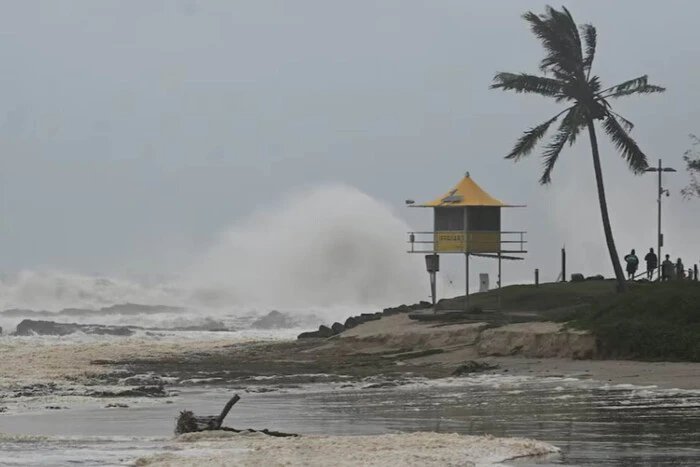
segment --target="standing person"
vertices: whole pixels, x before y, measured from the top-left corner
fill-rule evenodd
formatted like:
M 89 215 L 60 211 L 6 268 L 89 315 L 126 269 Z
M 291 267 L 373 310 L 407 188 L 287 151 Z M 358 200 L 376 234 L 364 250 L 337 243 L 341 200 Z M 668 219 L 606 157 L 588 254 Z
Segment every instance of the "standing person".
M 685 271 L 681 258 L 678 258 L 675 266 L 676 270 L 676 279 L 680 280 L 684 279 Z
M 661 280 L 664 281 L 670 280 L 673 275 L 674 265 L 670 259 L 670 255 L 665 255 L 665 259 L 662 263 L 661 270 L 662 268 L 662 275 Z
M 638 267 L 639 260 L 635 253 L 633 248 L 630 253 L 624 257 L 626 264 L 626 268 L 628 275 L 628 279 L 630 280 L 634 279 L 634 276 Z
M 644 259 L 646 263 L 647 273 L 647 279 L 650 280 L 653 278 L 653 272 L 657 269 L 658 263 L 658 259 L 655 253 L 653 248 L 650 248 L 650 252 L 645 255 Z

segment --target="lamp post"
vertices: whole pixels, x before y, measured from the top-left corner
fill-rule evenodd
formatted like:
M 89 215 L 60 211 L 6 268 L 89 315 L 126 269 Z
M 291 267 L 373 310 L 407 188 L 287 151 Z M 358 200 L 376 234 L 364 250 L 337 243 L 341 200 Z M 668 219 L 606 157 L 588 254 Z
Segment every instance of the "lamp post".
M 676 172 L 676 170 L 672 168 L 662 166 L 662 160 L 659 159 L 657 168 L 647 168 L 645 172 L 658 172 L 658 196 L 657 200 L 658 206 L 657 242 L 657 250 L 658 260 L 657 269 L 657 280 L 661 282 L 661 272 L 662 258 L 661 249 L 663 245 L 663 236 L 661 232 L 662 195 L 665 194 L 669 197 L 669 190 L 662 188 L 662 172 Z

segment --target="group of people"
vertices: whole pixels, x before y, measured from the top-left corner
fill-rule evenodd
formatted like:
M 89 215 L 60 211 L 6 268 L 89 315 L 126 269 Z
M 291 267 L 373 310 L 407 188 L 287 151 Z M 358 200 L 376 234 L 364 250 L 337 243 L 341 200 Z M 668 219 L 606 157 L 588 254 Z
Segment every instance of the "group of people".
M 684 279 L 687 275 L 681 258 L 678 258 L 675 264 L 670 260 L 670 255 L 666 254 L 664 260 L 661 264 L 661 281 L 667 281 L 673 279 Z M 647 280 L 652 280 L 654 271 L 658 268 L 658 258 L 652 247 L 644 258 L 646 265 L 646 276 Z M 639 264 L 639 260 L 633 248 L 631 252 L 624 257 L 626 264 L 626 270 L 630 280 L 634 279 Z M 688 270 L 688 277 L 692 277 L 692 270 Z

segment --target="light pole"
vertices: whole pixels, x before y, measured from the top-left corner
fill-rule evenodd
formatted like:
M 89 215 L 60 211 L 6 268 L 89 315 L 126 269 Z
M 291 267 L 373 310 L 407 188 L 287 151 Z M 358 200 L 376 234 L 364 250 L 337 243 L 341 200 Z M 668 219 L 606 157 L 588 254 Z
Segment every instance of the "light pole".
M 657 280 L 661 282 L 661 272 L 662 258 L 661 249 L 663 245 L 663 236 L 661 232 L 661 219 L 662 195 L 665 194 L 669 197 L 669 190 L 662 188 L 662 172 L 676 172 L 676 170 L 672 168 L 662 166 L 662 160 L 659 159 L 657 168 L 647 168 L 645 172 L 658 172 L 658 197 L 657 201 L 658 205 L 658 214 L 657 237 L 657 253 L 658 257 L 657 270 Z

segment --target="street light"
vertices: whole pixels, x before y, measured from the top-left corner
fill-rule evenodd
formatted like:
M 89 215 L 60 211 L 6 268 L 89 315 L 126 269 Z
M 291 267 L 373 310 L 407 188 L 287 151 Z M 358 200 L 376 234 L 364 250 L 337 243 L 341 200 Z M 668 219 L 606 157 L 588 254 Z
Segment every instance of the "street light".
M 658 258 L 657 269 L 657 280 L 661 281 L 661 271 L 662 258 L 661 249 L 663 245 L 663 236 L 661 232 L 661 209 L 662 195 L 666 194 L 667 198 L 670 194 L 669 190 L 662 188 L 662 172 L 676 172 L 676 170 L 672 168 L 662 166 L 662 160 L 659 159 L 657 168 L 647 168 L 645 172 L 658 172 L 658 197 L 657 201 L 658 205 L 658 215 L 657 238 L 657 252 Z

